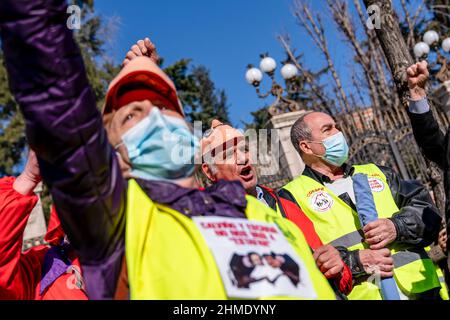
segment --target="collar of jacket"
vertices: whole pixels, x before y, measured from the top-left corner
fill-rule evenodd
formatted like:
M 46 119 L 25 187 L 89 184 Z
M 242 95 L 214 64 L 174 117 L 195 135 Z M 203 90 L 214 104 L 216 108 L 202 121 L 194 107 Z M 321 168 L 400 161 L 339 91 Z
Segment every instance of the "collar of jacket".
M 309 166 L 305 166 L 305 168 L 302 174 L 303 175 L 307 176 L 322 184 L 326 183 L 330 183 L 334 182 L 327 176 L 323 174 L 316 171 L 310 167 Z M 343 169 L 344 175 L 343 177 L 345 178 L 352 175 L 354 171 L 354 167 L 344 163 L 341 167 Z
M 53 246 L 45 253 L 42 271 L 40 285 L 40 295 L 42 296 L 48 287 L 54 283 L 61 275 L 65 274 L 72 263 L 68 257 L 67 252 L 73 250 L 69 243 L 62 240 L 60 245 Z
M 138 179 L 136 181 L 151 199 L 156 202 L 168 206 L 173 209 L 188 216 L 223 216 L 237 218 L 245 218 L 245 210 L 247 205 L 247 201 L 245 197 L 245 190 L 239 181 L 230 181 L 220 180 L 215 184 L 203 190 L 197 189 L 193 189 L 181 187 L 174 183 L 162 181 L 154 181 Z

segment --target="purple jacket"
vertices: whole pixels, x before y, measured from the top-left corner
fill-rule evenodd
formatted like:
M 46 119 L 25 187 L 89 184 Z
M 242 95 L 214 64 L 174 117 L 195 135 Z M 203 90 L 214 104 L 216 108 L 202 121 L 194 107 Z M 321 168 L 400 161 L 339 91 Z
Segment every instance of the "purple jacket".
M 63 227 L 80 258 L 90 299 L 108 299 L 113 297 L 124 251 L 125 215 L 127 183 L 122 177 L 118 162 L 104 130 L 101 116 L 96 106 L 95 97 L 86 77 L 82 57 L 66 24 L 68 17 L 65 0 L 1 0 L 0 5 L 0 32 L 11 88 L 25 118 L 27 138 L 31 147 L 37 153 L 42 176 L 49 187 Z M 147 181 L 140 184 L 154 201 L 168 204 L 175 208 L 187 208 L 196 214 L 242 216 L 246 205 L 243 188 L 240 184 L 223 182 L 211 189 L 204 191 L 184 189 L 173 184 Z
M 124 242 L 124 219 L 123 210 L 126 187 L 116 158 L 113 153 L 102 124 L 102 119 L 96 107 L 95 97 L 86 77 L 82 57 L 72 37 L 72 31 L 67 28 L 66 2 L 62 0 L 1 0 L 0 5 L 0 24 L 3 49 L 11 88 L 25 118 L 27 138 L 32 149 L 37 152 L 42 176 L 49 187 L 64 229 L 70 237 L 71 242 L 80 256 L 87 282 L 92 283 L 92 278 L 109 277 L 118 272 L 120 266 L 114 267 L 107 265 L 114 254 L 122 255 Z M 93 298 L 108 298 L 114 284 L 96 280 L 96 286 L 87 288 Z M 107 296 L 98 296 L 97 292 L 108 292 Z

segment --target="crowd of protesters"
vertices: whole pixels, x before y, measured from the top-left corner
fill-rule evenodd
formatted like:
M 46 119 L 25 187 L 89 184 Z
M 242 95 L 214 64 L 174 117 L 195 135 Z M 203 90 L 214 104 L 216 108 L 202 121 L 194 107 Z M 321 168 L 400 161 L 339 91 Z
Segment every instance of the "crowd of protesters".
M 27 137 L 31 151 L 21 176 L 0 178 L 0 299 L 207 299 L 268 298 L 381 300 L 386 298 L 380 284 L 385 279 L 393 280 L 396 295 L 402 300 L 421 299 L 434 300 L 449 299 L 441 271 L 429 257 L 425 250 L 437 240 L 445 253 L 447 239 L 438 210 L 425 187 L 420 182 L 401 179 L 393 169 L 370 163 L 347 164 L 349 150 L 345 137 L 329 114 L 310 111 L 303 113 L 291 128 L 291 142 L 305 164 L 304 172 L 277 191 L 258 183 L 256 170 L 243 133 L 215 119 L 200 140 L 187 121 L 174 84 L 159 66 L 155 47 L 149 39 L 139 40 L 126 55 L 121 71 L 110 84 L 102 111 L 97 109 L 94 95 L 86 76 L 82 55 L 65 23 L 66 5 L 64 0 L 0 1 L 0 34 L 11 89 L 25 119 Z M 426 62 L 412 65 L 407 72 L 411 92 L 409 112 L 416 139 L 426 156 L 443 168 L 448 199 L 448 138 L 441 133 L 427 103 L 425 87 L 428 74 Z M 42 179 L 48 185 L 53 203 L 46 244 L 22 252 L 22 239 L 27 220 L 38 199 L 33 190 Z M 369 194 L 377 218 L 363 225 L 359 208 L 366 203 Z M 368 189 L 355 187 L 355 177 L 363 175 Z

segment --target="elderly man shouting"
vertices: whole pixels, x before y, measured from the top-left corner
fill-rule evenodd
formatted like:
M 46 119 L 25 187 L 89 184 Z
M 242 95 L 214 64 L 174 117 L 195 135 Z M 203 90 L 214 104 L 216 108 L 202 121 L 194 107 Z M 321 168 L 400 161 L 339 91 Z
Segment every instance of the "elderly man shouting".
M 330 245 L 323 245 L 316 233 L 311 223 L 295 202 L 279 198 L 274 190 L 266 186 L 257 184 L 257 174 L 244 135 L 236 129 L 217 120 L 213 120 L 211 127 L 205 134 L 201 142 L 203 163 L 202 164 L 202 171 L 208 180 L 214 184 L 221 180 L 238 181 L 243 185 L 247 193 L 255 197 L 261 202 L 275 210 L 281 215 L 293 221 L 302 231 L 311 248 L 315 250 L 314 255 L 317 265 L 324 274 L 332 283 L 338 297 L 342 298 L 352 290 L 352 279 L 350 270 L 341 259 L 338 250 Z

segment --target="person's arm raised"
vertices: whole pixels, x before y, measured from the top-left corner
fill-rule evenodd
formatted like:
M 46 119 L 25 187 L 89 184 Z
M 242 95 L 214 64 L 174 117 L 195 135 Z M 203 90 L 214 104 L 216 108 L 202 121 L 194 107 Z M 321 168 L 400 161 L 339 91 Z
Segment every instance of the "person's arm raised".
M 88 82 L 81 54 L 67 25 L 68 17 L 66 0 L 1 0 L 0 5 L 0 34 L 11 88 L 25 118 L 27 137 L 31 146 L 37 152 L 42 177 L 49 187 L 64 229 L 85 266 L 84 270 L 105 264 L 110 257 L 117 255 L 118 248 L 123 248 L 125 224 L 124 215 L 126 184 L 122 177 L 117 159 L 108 141 L 96 103 L 94 94 Z M 116 268 L 109 265 L 108 273 L 116 273 Z M 89 271 L 85 276 L 89 282 Z
M 429 73 L 426 61 L 421 61 L 411 66 L 407 69 L 407 73 L 410 98 L 408 111 L 408 115 L 411 121 L 414 136 L 419 146 L 426 157 L 442 168 L 444 167 L 445 151 L 445 137 L 440 128 L 429 107 L 426 95 L 426 84 L 429 77 Z

